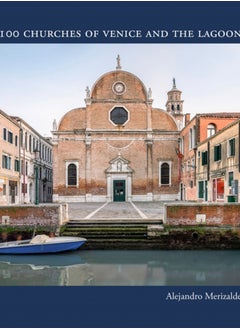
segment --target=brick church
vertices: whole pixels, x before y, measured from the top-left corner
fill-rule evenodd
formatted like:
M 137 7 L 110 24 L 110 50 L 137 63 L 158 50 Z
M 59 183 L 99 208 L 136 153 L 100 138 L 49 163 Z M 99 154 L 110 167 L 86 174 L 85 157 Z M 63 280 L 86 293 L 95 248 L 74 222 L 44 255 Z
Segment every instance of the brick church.
M 53 162 L 54 179 L 53 202 L 60 202 L 152 201 L 157 200 L 172 200 L 179 199 L 179 159 L 177 155 L 178 149 L 179 133 L 183 123 L 183 102 L 181 98 L 181 92 L 176 87 L 174 79 L 172 88 L 168 93 L 166 105 L 166 110 L 154 108 L 151 89 L 147 89 L 141 80 L 133 74 L 123 70 L 118 55 L 116 69 L 101 76 L 90 90 L 87 86 L 85 102 L 87 107 L 73 109 L 66 113 L 58 124 L 54 121 L 53 128 Z

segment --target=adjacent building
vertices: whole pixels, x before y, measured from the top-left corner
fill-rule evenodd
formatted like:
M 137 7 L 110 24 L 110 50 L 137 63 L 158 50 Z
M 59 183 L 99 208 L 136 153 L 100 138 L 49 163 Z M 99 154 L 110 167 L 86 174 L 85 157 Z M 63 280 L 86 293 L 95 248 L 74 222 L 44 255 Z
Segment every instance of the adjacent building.
M 180 142 L 179 140 L 181 155 L 182 153 L 181 166 L 180 200 L 197 201 L 198 187 L 196 183 L 197 176 L 196 178 L 197 169 L 199 164 L 198 145 L 205 141 L 210 137 L 215 135 L 216 133 L 220 131 L 229 124 L 235 121 L 240 118 L 240 113 L 222 113 L 216 113 L 196 114 L 190 121 L 190 115 L 188 114 L 185 115 L 185 126 L 182 130 L 180 134 Z M 204 186 L 204 190 L 208 189 Z
M 26 122 L 22 119 L 18 117 L 12 117 L 0 110 L 0 154 L 1 158 L 0 175 L 0 205 L 19 204 L 35 204 L 52 201 L 52 145 L 50 140 L 43 137 Z
M 197 170 L 196 174 L 197 190 L 197 201 L 222 202 L 238 202 L 239 200 L 240 165 L 239 158 L 239 148 L 240 120 L 236 120 L 236 121 L 228 125 L 215 134 L 211 136 L 199 144 L 197 148 Z
M 43 137 L 25 121 L 18 117 L 14 117 L 14 120 L 19 124 L 20 162 L 20 204 L 31 203 L 37 204 L 40 203 L 52 202 L 52 162 L 52 145 L 50 140 Z
M 19 137 L 19 127 L 18 123 L 4 112 L 0 109 L 0 155 L 1 159 L 0 182 L 0 204 L 5 205 L 19 203 L 20 197 L 19 183 L 20 175 Z

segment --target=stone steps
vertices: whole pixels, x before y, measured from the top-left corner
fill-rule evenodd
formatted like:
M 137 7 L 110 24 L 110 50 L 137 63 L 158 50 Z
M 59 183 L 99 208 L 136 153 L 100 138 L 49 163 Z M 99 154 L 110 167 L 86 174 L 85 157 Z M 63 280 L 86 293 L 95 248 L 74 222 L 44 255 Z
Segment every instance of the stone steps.
M 92 219 L 86 220 L 82 219 L 78 220 L 71 220 L 67 223 L 67 227 L 71 227 L 76 226 L 74 227 L 93 226 L 102 226 L 106 225 L 110 227 L 111 226 L 115 226 L 119 225 L 127 227 L 130 226 L 137 225 L 135 226 L 150 225 L 159 225 L 163 223 L 163 219 L 129 219 L 125 218 L 127 219 L 114 219 L 116 220 L 110 219 Z
M 151 227 L 157 227 L 161 226 L 162 220 L 147 220 L 149 219 L 127 220 L 118 219 L 116 220 L 80 220 L 82 221 L 73 220 L 69 221 L 63 230 L 61 234 L 67 236 L 76 236 L 83 237 L 87 239 L 87 243 L 84 245 L 84 249 L 129 249 L 141 249 L 143 245 L 147 243 L 151 238 L 148 234 Z

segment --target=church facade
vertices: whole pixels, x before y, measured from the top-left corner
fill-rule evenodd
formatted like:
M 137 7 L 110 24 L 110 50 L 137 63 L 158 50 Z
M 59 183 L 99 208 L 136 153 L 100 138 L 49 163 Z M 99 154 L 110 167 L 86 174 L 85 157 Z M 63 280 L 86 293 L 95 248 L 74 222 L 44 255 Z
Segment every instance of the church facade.
M 55 122 L 53 126 L 53 202 L 72 202 L 141 201 L 174 200 L 179 199 L 179 158 L 177 154 L 179 139 L 179 131 L 182 127 L 183 119 L 183 102 L 181 98 L 181 92 L 177 89 L 174 81 L 172 90 L 169 91 L 165 110 L 153 107 L 153 102 L 151 89 L 147 89 L 139 78 L 132 73 L 122 70 L 119 56 L 116 69 L 101 76 L 90 90 L 87 86 L 85 102 L 87 107 L 78 108 L 68 111 L 58 124 Z

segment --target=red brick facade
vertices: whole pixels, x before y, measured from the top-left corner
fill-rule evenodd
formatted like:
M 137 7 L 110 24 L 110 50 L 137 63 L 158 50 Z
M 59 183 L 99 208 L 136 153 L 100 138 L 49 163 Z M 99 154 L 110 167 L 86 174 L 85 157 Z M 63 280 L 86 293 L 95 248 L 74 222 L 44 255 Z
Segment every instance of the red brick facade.
M 177 199 L 179 190 L 179 165 L 176 150 L 178 146 L 179 133 L 174 116 L 163 110 L 152 107 L 151 90 L 147 90 L 143 83 L 135 75 L 118 69 L 104 75 L 96 82 L 91 91 L 86 88 L 86 108 L 79 108 L 67 112 L 53 133 L 54 175 L 54 201 L 120 201 L 143 200 L 147 201 Z

